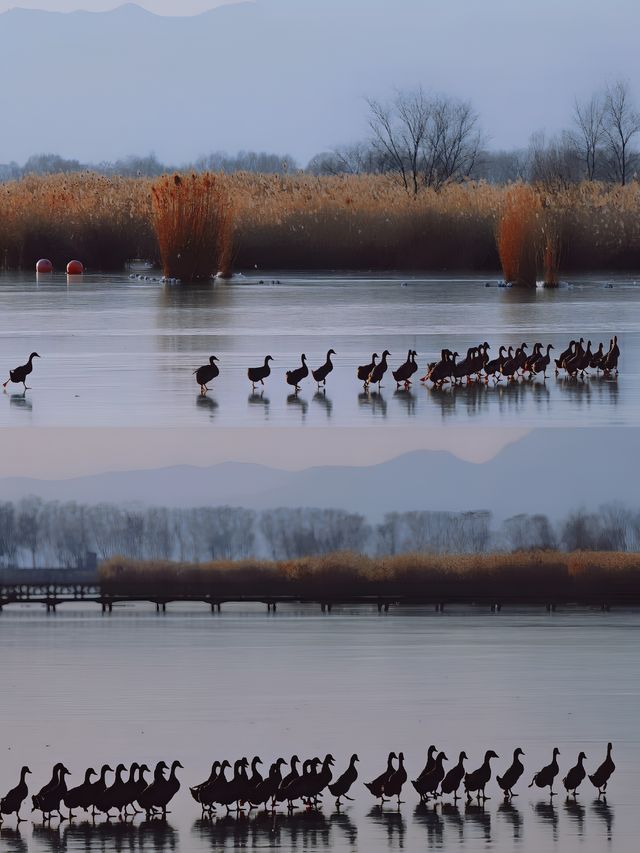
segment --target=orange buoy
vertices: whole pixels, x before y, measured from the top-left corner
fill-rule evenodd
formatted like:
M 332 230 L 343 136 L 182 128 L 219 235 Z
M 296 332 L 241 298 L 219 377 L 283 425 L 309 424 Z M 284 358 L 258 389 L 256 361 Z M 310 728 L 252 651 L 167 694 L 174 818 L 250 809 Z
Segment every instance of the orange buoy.
M 67 263 L 66 271 L 68 275 L 80 275 L 84 273 L 84 267 L 82 263 L 77 260 L 72 260 Z
M 36 264 L 36 273 L 53 273 L 53 266 L 52 262 L 48 259 L 42 259 L 38 260 Z

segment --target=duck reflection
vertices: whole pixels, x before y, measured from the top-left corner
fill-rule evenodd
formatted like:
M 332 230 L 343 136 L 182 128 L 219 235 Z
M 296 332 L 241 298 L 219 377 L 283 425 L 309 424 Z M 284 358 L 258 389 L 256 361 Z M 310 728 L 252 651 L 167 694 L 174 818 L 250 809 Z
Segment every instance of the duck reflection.
M 509 801 L 506 800 L 498 806 L 498 813 L 504 821 L 510 824 L 512 828 L 514 841 L 520 841 L 522 838 L 522 828 L 523 822 L 521 812 Z
M 374 416 L 379 416 L 386 419 L 387 413 L 387 403 L 381 392 L 368 390 L 358 393 L 358 405 L 363 408 L 368 408 Z
M 336 811 L 331 814 L 329 819 L 331 827 L 339 830 L 345 837 L 349 844 L 354 845 L 357 840 L 357 827 L 352 821 L 348 814 L 342 811 Z
M 459 807 L 457 804 L 449 803 L 442 803 L 441 812 L 446 826 L 456 830 L 457 832 L 459 841 L 463 841 L 464 829 L 464 820 Z
M 244 814 L 199 819 L 193 824 L 192 833 L 204 841 L 208 841 L 215 851 L 227 847 L 235 849 L 248 847 L 260 849 L 276 844 L 286 849 L 316 849 L 332 847 L 331 835 L 333 826 L 341 826 L 349 839 L 356 839 L 357 830 L 346 815 L 338 814 L 328 818 L 319 810 L 312 809 L 289 815 L 280 813 L 272 814 L 262 812 L 254 817 Z
M 614 812 L 611 806 L 608 805 L 605 797 L 600 799 L 594 800 L 591 807 L 593 814 L 597 816 L 604 824 L 606 831 L 606 835 L 607 841 L 612 842 L 612 832 L 614 816 Z
M 197 408 L 204 412 L 207 412 L 211 418 L 213 418 L 219 405 L 215 399 L 207 394 L 198 394 L 196 398 L 196 404 Z
M 401 812 L 397 809 L 391 810 L 386 810 L 379 805 L 375 805 L 367 814 L 367 817 L 378 827 L 382 829 L 386 832 L 388 846 L 403 848 L 406 831 L 406 823 Z
M 467 802 L 465 805 L 465 822 L 467 826 L 477 826 L 481 831 L 485 842 L 490 842 L 491 838 L 491 815 L 486 809 L 484 804 L 480 803 Z
M 157 851 L 172 851 L 178 849 L 179 840 L 179 836 L 176 830 L 165 818 L 161 817 L 142 821 L 137 827 L 130 825 L 137 833 L 138 846 L 142 849 Z
M 31 398 L 26 396 L 26 390 L 19 394 L 11 394 L 9 398 L 10 406 L 25 411 L 31 412 L 33 408 L 33 404 Z
M 573 797 L 567 797 L 564 803 L 564 811 L 575 826 L 578 837 L 582 837 L 584 834 L 584 822 L 586 811 L 584 807 Z
M 306 399 L 299 397 L 297 393 L 292 393 L 287 396 L 287 405 L 294 409 L 298 408 L 301 414 L 301 419 L 304 421 L 306 417 L 308 409 L 308 402 Z
M 317 390 L 312 399 L 318 405 L 322 407 L 325 411 L 327 419 L 330 419 L 331 417 L 333 406 L 332 400 L 326 396 L 326 390 Z
M 556 808 L 552 802 L 539 802 L 535 804 L 534 809 L 536 815 L 542 824 L 548 825 L 551 829 L 554 842 L 558 841 L 558 813 Z
M 435 804 L 419 803 L 414 810 L 414 821 L 422 826 L 426 831 L 429 846 L 435 845 L 441 846 L 443 840 L 444 826 L 444 821 L 437 809 Z
M 416 412 L 416 395 L 411 390 L 402 388 L 403 389 L 396 389 L 393 395 L 394 399 L 401 403 L 405 410 L 407 415 L 414 416 Z
M 21 834 L 20 828 L 0 827 L 0 847 L 8 853 L 27 853 L 28 847 L 26 840 Z
M 263 411 L 265 419 L 268 419 L 269 414 L 270 400 L 269 398 L 265 396 L 264 391 L 257 392 L 253 391 L 248 398 L 248 406 L 256 408 L 261 408 Z

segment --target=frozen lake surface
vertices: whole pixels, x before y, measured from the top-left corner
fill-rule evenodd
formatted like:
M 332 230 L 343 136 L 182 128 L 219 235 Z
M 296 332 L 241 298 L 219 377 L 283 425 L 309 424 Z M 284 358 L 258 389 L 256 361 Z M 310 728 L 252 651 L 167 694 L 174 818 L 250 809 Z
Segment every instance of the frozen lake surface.
M 0 848 L 12 852 L 145 850 L 193 853 L 237 849 L 361 851 L 416 850 L 593 853 L 636 850 L 640 780 L 640 743 L 637 726 L 640 699 L 639 614 L 615 612 L 506 612 L 395 610 L 385 615 L 340 609 L 322 617 L 317 608 L 286 608 L 268 616 L 262 608 L 223 607 L 222 614 L 171 606 L 165 615 L 132 605 L 104 617 L 95 609 L 63 609 L 48 617 L 41 608 L 7 609 L 0 615 L 2 655 L 2 751 L 0 787 L 3 793 L 15 783 L 21 764 L 30 764 L 32 788 L 45 783 L 56 760 L 66 762 L 75 785 L 89 765 L 180 759 L 183 788 L 173 802 L 168 822 L 74 822 L 44 826 L 33 816 L 16 831 L 13 816 L 0 829 Z M 322 812 L 263 818 L 229 817 L 203 821 L 185 786 L 206 779 L 212 760 L 259 754 L 267 765 L 277 757 L 324 755 L 333 752 L 340 773 L 352 752 L 360 754 L 360 778 L 352 791 L 355 801 L 338 814 L 327 794 Z M 407 783 L 400 811 L 387 805 L 381 813 L 362 783 L 382 771 L 388 750 L 405 751 L 410 779 L 422 768 L 429 743 L 445 750 L 452 766 L 462 748 L 469 754 L 468 768 L 478 767 L 488 747 L 499 753 L 493 770 L 503 772 L 516 745 L 525 749 L 525 772 L 512 805 L 505 805 L 493 780 L 485 808 L 445 805 L 418 807 L 415 790 Z M 598 801 L 588 780 L 575 803 L 526 787 L 534 772 L 549 761 L 554 746 L 560 747 L 561 778 L 584 748 L 590 773 L 601 762 L 610 738 L 618 768 L 610 783 L 608 802 Z
M 559 426 L 639 425 L 640 421 L 640 285 L 630 277 L 581 278 L 556 291 L 504 289 L 484 278 L 382 278 L 272 274 L 201 286 L 168 285 L 116 276 L 88 275 L 70 284 L 63 275 L 36 281 L 34 274 L 0 274 L 0 367 L 5 376 L 34 350 L 40 353 L 25 396 L 14 384 L 0 398 L 0 426 L 253 426 L 315 426 L 446 425 Z M 414 380 L 412 391 L 397 390 L 389 371 L 380 391 L 365 393 L 354 372 L 358 364 L 369 363 L 372 352 L 391 351 L 391 370 L 403 362 L 410 347 L 418 352 L 419 377 L 445 346 L 464 354 L 467 348 L 487 339 L 496 357 L 500 344 L 553 343 L 558 354 L 573 336 L 607 344 L 617 332 L 622 353 L 619 378 L 556 379 L 551 370 L 548 382 L 506 383 L 429 390 Z M 323 363 L 329 347 L 337 352 L 325 392 L 318 394 L 310 377 L 296 397 L 284 380 L 285 370 L 298 367 L 302 351 L 313 368 Z M 221 373 L 206 398 L 200 396 L 192 372 L 212 354 L 218 355 Z M 252 393 L 246 368 L 261 364 L 266 354 L 274 356 L 273 371 L 262 393 Z

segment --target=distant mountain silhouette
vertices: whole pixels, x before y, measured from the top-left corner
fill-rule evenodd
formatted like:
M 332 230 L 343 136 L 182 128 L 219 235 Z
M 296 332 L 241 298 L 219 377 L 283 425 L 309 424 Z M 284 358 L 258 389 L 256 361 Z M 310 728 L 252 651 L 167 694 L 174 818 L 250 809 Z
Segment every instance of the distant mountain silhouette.
M 216 505 L 230 504 L 258 508 L 282 506 L 336 507 L 360 512 L 376 521 L 387 511 L 490 509 L 498 519 L 520 512 L 545 512 L 554 519 L 577 507 L 595 508 L 603 503 L 619 500 L 630 505 L 638 505 L 637 481 L 640 477 L 639 430 L 638 429 L 538 429 L 503 449 L 495 458 L 483 464 L 469 463 L 443 451 L 414 451 L 383 463 L 366 467 L 326 466 L 291 472 L 254 464 L 229 462 L 206 468 L 180 466 L 150 470 L 116 472 L 59 481 L 43 481 L 26 478 L 0 478 L 0 499 L 16 499 L 32 493 L 51 500 L 75 500 L 81 502 L 135 502 L 173 506 Z
M 618 0 L 614 15 L 608 4 L 550 0 L 505 4 L 504 0 L 459 0 L 455 3 L 433 3 L 417 0 L 258 0 L 219 7 L 195 17 L 160 17 L 131 4 L 103 13 L 76 12 L 63 14 L 13 8 L 0 16 L 0 72 L 4 81 L 2 159 L 22 162 L 31 154 L 49 152 L 91 161 L 112 160 L 122 155 L 155 153 L 165 162 L 185 162 L 214 150 L 263 149 L 296 155 L 301 161 L 336 144 L 353 142 L 367 134 L 365 96 L 386 97 L 396 89 L 418 85 L 472 100 L 495 147 L 526 146 L 530 133 L 544 126 L 550 134 L 570 124 L 573 96 L 587 96 L 613 75 L 636 80 L 640 77 L 640 55 L 637 50 L 637 4 L 632 0 Z

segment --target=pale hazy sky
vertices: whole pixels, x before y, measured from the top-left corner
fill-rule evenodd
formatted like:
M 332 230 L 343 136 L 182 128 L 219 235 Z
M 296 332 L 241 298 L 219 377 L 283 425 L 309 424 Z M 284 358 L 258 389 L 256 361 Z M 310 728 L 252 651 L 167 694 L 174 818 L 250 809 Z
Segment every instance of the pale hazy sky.
M 40 9 L 50 11 L 68 12 L 77 10 L 98 11 L 104 11 L 112 9 L 124 4 L 125 0 L 0 0 L 0 12 L 11 8 Z M 239 2 L 239 0 L 136 0 L 136 4 L 152 12 L 163 15 L 182 16 L 197 14 L 221 5 L 233 2 Z
M 21 429 L 4 428 L 3 445 L 11 448 L 11 453 L 0 454 L 0 477 L 31 477 L 39 479 L 63 479 L 108 471 L 149 469 L 180 465 L 208 466 L 227 461 L 250 462 L 290 470 L 329 465 L 355 466 L 376 464 L 416 449 L 446 450 L 463 459 L 479 463 L 492 458 L 505 446 L 526 436 L 528 429 L 493 428 L 470 430 L 463 428 L 422 428 L 392 427 L 364 429 L 342 428 L 276 428 L 255 430 L 251 428 L 217 428 L 213 442 L 210 428 L 179 429 L 180 440 L 176 441 L 176 430 L 168 428 L 40 428 Z M 249 440 L 243 440 L 243 432 Z

